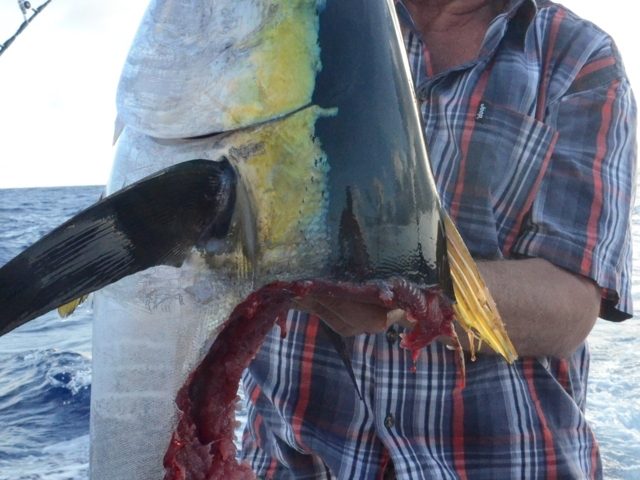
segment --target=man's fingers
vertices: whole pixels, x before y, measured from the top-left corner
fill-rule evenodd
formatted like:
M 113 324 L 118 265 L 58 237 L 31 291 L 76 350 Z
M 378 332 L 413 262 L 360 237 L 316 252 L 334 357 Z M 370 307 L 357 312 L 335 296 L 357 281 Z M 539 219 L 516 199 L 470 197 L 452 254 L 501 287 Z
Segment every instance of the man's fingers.
M 318 316 L 333 330 L 341 336 L 346 337 L 355 335 L 356 333 L 352 332 L 352 328 L 347 323 L 343 321 L 339 314 L 311 297 L 305 297 L 307 298 L 294 300 L 294 306 L 298 309 L 305 311 Z
M 398 324 L 406 319 L 404 310 L 400 309 L 390 310 L 387 314 L 387 319 L 386 326 L 389 327 L 395 324 Z
M 363 333 L 374 333 L 386 330 L 387 312 L 385 308 L 375 305 L 344 300 L 331 297 L 314 297 L 308 296 L 303 298 L 295 299 L 294 304 L 297 308 L 317 315 L 321 318 L 335 331 L 343 336 L 351 336 Z
M 386 326 L 389 327 L 395 324 L 402 326 L 409 329 L 415 325 L 415 320 L 408 318 L 405 311 L 401 309 L 393 309 L 395 310 L 390 310 L 387 314 Z

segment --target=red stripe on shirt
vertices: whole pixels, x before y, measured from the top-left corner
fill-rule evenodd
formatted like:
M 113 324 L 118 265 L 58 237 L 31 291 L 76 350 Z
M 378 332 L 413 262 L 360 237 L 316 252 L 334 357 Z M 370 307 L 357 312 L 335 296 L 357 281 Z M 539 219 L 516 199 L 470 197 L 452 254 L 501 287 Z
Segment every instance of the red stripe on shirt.
M 319 326 L 319 318 L 313 315 L 310 315 L 306 324 L 304 335 L 305 343 L 303 348 L 300 372 L 298 401 L 295 410 L 291 423 L 294 436 L 300 446 L 304 445 L 302 439 L 302 426 L 303 420 L 306 416 L 306 411 L 309 401 L 311 389 L 311 382 L 316 342 Z
M 607 58 L 600 59 L 589 64 L 584 67 L 575 78 L 576 81 L 594 72 L 605 68 L 611 66 L 615 65 L 616 60 L 611 57 L 605 57 Z
M 570 387 L 569 374 L 569 364 L 567 359 L 562 359 L 558 361 L 557 377 L 557 381 L 566 391 L 570 391 L 571 385 Z
M 462 133 L 461 144 L 461 159 L 454 194 L 449 213 L 452 219 L 455 221 L 459 212 L 460 206 L 460 200 L 464 190 L 468 186 L 465 182 L 466 165 L 468 160 L 468 151 L 475 125 L 475 117 L 487 86 L 491 70 L 490 65 L 482 74 L 470 98 L 467 119 Z
M 593 186 L 594 192 L 589 219 L 587 226 L 585 247 L 581 265 L 581 272 L 586 275 L 590 274 L 593 261 L 593 252 L 597 239 L 599 221 L 602 209 L 603 197 L 602 164 L 607 152 L 607 137 L 612 121 L 612 117 L 613 103 L 615 99 L 615 92 L 620 82 L 617 81 L 612 83 L 607 93 L 607 99 L 602 108 L 602 122 L 597 135 L 596 146 L 596 152 L 593 169 Z
M 253 430 L 257 445 L 262 446 L 260 447 L 264 448 L 265 444 L 262 437 L 261 430 L 263 423 L 263 416 L 258 413 L 257 412 L 253 426 Z
M 254 404 L 256 404 L 259 397 L 261 393 L 261 389 L 259 385 L 255 385 L 255 386 L 251 391 L 250 397 L 250 401 Z
M 549 427 L 535 387 L 534 376 L 534 365 L 535 359 L 529 358 L 523 361 L 523 369 L 528 385 L 531 398 L 535 406 L 536 411 L 543 437 L 543 443 L 547 473 L 546 480 L 557 480 L 557 459 L 554 447 L 553 435 Z
M 519 233 L 525 217 L 529 212 L 539 188 L 539 186 L 543 178 L 555 147 L 559 134 L 555 133 L 553 138 L 550 144 L 546 155 L 540 167 L 540 169 L 528 196 L 517 216 L 513 226 L 506 239 L 503 248 L 503 254 L 508 257 Z
M 565 16 L 565 10 L 558 10 L 554 17 L 550 28 L 549 39 L 549 43 L 547 47 L 547 54 L 545 59 L 545 63 L 542 69 L 540 91 L 538 98 L 537 106 L 536 119 L 542 122 L 545 116 L 548 84 L 552 73 L 550 67 L 553 55 L 556 51 L 556 44 L 560 25 Z
M 422 51 L 423 56 L 424 60 L 425 72 L 427 76 L 433 76 L 434 74 L 433 65 L 431 60 L 431 56 L 428 49 L 427 50 L 426 45 L 424 45 Z
M 464 398 L 462 393 L 465 386 L 465 374 L 463 369 L 456 363 L 456 385 L 453 390 L 452 394 L 453 398 L 453 410 L 452 414 L 453 426 L 453 452 L 454 467 L 456 472 L 459 476 L 460 480 L 467 480 L 467 476 L 465 460 L 465 444 L 464 421 Z
M 391 461 L 391 459 L 388 449 L 383 446 L 381 455 L 380 460 L 380 469 L 376 478 L 376 480 L 384 480 L 387 473 L 387 469 Z
M 275 458 L 272 458 L 269 465 L 268 469 L 266 473 L 266 478 L 269 479 L 273 479 L 275 475 L 278 465 L 278 463 Z

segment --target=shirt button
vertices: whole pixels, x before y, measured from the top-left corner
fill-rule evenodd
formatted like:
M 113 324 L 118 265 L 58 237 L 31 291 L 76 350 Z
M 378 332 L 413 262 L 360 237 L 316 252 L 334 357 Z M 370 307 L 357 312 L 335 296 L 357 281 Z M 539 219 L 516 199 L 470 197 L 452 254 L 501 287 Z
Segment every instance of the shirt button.
M 386 335 L 386 337 L 389 343 L 392 344 L 396 342 L 398 338 L 398 332 L 392 327 L 391 327 L 387 330 Z
M 389 429 L 393 428 L 394 424 L 395 424 L 395 420 L 392 414 L 388 414 L 385 419 L 384 422 L 385 427 Z

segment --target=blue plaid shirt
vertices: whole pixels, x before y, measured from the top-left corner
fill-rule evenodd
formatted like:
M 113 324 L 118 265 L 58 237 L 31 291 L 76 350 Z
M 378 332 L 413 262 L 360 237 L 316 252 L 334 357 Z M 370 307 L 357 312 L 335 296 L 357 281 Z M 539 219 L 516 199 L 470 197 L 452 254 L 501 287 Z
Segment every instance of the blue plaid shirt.
M 635 173 L 635 103 L 616 48 L 606 33 L 559 5 L 547 1 L 513 0 L 488 28 L 478 59 L 450 70 L 433 75 L 428 53 L 401 2 L 397 6 L 423 117 L 430 159 L 443 205 L 452 215 L 473 255 L 484 258 L 542 257 L 568 270 L 595 280 L 603 289 L 601 316 L 614 320 L 626 319 L 632 313 L 630 293 L 630 214 Z M 245 374 L 244 384 L 249 413 L 241 455 L 261 477 L 281 479 L 376 479 L 390 458 L 400 479 L 429 479 L 602 478 L 598 446 L 584 416 L 589 353 L 585 344 L 570 359 L 526 358 L 509 367 L 501 358 L 486 355 L 467 363 L 465 387 L 453 353 L 437 342 L 429 346 L 420 356 L 415 374 L 411 372 L 411 354 L 399 347 L 398 327 L 377 335 L 360 335 L 354 339 L 353 366 L 363 398 L 359 399 L 339 359 L 315 318 L 292 310 L 287 321 L 288 336 L 283 341 L 276 327 Z

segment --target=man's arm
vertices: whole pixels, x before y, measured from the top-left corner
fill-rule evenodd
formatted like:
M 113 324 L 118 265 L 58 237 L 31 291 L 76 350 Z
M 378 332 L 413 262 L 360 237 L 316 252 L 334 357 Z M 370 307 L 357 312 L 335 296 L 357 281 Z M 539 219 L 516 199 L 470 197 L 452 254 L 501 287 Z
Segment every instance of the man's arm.
M 572 354 L 586 338 L 597 319 L 600 303 L 600 289 L 593 281 L 560 268 L 543 259 L 534 258 L 519 260 L 480 261 L 478 266 L 495 300 L 511 340 L 520 356 L 551 356 L 564 358 Z M 377 305 L 359 303 L 335 298 L 318 296 L 300 299 L 296 306 L 301 309 L 316 314 L 343 336 L 381 332 L 395 322 L 410 327 L 410 324 L 399 311 L 389 311 Z M 459 331 L 462 344 L 466 345 L 466 336 Z M 487 347 L 483 347 L 482 353 L 494 353 Z
M 572 354 L 585 339 L 591 330 L 598 316 L 601 298 L 600 288 L 591 280 L 558 267 L 543 259 L 534 258 L 519 260 L 487 261 L 478 262 L 479 269 L 493 295 L 510 337 L 520 356 L 543 356 L 566 357 Z

